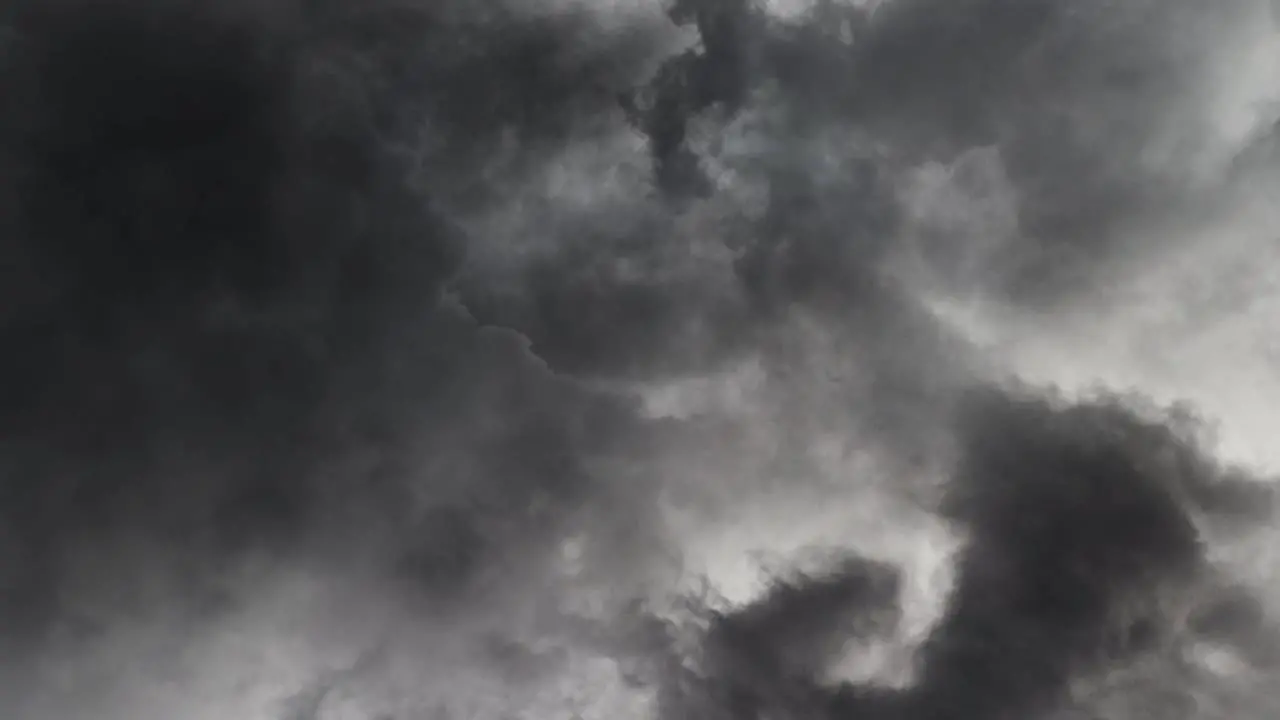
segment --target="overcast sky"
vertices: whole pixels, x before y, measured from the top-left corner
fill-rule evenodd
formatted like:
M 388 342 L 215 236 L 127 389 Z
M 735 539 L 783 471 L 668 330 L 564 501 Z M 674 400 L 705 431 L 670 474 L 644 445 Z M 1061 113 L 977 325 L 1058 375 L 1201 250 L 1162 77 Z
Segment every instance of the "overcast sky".
M 678 0 L 269 0 L 6 0 L 0 3 L 0 683 L 0 716 L 17 720 L 473 720 L 864 719 L 1275 718 L 1280 667 L 1280 567 L 1270 509 L 1280 415 L 1280 209 L 1280 38 L 1271 0 Z

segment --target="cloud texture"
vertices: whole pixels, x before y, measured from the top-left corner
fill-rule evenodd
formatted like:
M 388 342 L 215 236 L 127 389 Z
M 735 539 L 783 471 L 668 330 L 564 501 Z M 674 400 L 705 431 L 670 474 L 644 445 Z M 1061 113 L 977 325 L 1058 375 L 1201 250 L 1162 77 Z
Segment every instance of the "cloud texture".
M 0 714 L 20 720 L 550 718 L 1232 718 L 1272 717 L 1277 654 L 1272 519 L 1274 348 L 1270 348 L 1280 47 L 1269 2 L 979 0 L 578 2 L 10 0 L 0 8 L 0 525 Z

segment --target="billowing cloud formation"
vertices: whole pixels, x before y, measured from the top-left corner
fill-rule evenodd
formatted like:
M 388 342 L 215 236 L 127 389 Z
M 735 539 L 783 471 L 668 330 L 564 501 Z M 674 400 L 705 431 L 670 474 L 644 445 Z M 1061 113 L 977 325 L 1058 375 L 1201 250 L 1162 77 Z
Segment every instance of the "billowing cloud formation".
M 1274 186 L 1275 41 L 1268 3 L 822 1 L 783 10 L 742 0 L 683 0 L 664 10 L 646 3 L 189 2 L 185 0 L 63 0 L 7 4 L 0 43 L 0 313 L 0 707 L 20 720 L 95 718 L 743 717 L 1026 718 L 1087 711 L 1143 718 L 1142 702 L 1174 702 L 1161 717 L 1270 717 L 1250 683 L 1275 671 L 1266 574 L 1230 555 L 1266 533 L 1271 485 L 1217 455 L 1204 424 L 1133 394 L 1049 390 L 1056 371 L 1023 364 L 1040 337 L 1052 347 L 1083 314 L 1105 323 L 1138 287 L 1161 287 L 1206 234 L 1229 236 L 1238 255 L 1255 252 L 1272 226 L 1258 189 Z M 747 568 L 755 551 L 779 555 L 757 579 Z M 1106 369 L 1077 369 L 1098 385 L 1112 381 Z M 1174 315 L 1203 310 L 1173 299 Z

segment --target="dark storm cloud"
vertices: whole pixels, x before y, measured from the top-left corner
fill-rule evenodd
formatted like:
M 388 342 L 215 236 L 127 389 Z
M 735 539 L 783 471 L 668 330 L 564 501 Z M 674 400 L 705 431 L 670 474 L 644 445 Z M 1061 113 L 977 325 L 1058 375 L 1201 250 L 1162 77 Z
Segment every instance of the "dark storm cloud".
M 473 292 L 476 312 L 514 325 L 531 336 L 535 349 L 555 366 L 586 374 L 642 376 L 647 373 L 682 373 L 717 364 L 755 344 L 766 326 L 796 304 L 856 307 L 861 315 L 878 316 L 885 304 L 898 307 L 898 299 L 887 299 L 876 275 L 878 263 L 896 233 L 898 216 L 886 170 L 854 148 L 838 148 L 827 172 L 814 172 L 828 146 L 803 141 L 832 117 L 805 118 L 803 112 L 790 112 L 792 87 L 783 84 L 780 97 L 757 104 L 784 108 L 783 117 L 760 132 L 760 147 L 729 161 L 744 183 L 758 185 L 765 193 L 746 209 L 728 192 L 715 192 L 688 140 L 693 124 L 718 107 L 708 140 L 714 147 L 732 143 L 730 124 L 748 104 L 750 92 L 776 78 L 753 61 L 753 45 L 782 42 L 761 14 L 744 3 L 730 2 L 672 8 L 672 19 L 697 27 L 699 45 L 662 63 L 647 85 L 620 93 L 620 112 L 647 141 L 652 177 L 649 193 L 602 224 L 569 223 L 563 231 L 566 251 L 532 263 L 515 299 Z M 541 232 L 556 234 L 553 224 Z
M 1253 496 L 1257 504 L 1269 495 L 1269 486 L 1217 465 L 1199 445 L 1194 424 L 1112 397 L 1075 405 L 1025 390 L 987 390 L 969 394 L 955 419 L 961 447 L 943 511 L 967 533 L 944 614 L 921 648 L 915 682 L 906 689 L 849 685 L 831 690 L 821 685 L 832 651 L 859 640 L 858 629 L 892 628 L 898 584 L 895 570 L 853 558 L 842 569 L 797 580 L 781 580 L 757 603 L 715 618 L 706 631 L 703 671 L 694 681 L 678 673 L 669 682 L 667 717 L 684 717 L 694 706 L 710 717 L 802 717 L 922 719 L 940 717 L 991 718 L 1040 717 L 1073 701 L 1071 684 L 1094 673 L 1107 673 L 1137 657 L 1175 652 L 1178 644 L 1199 639 L 1235 645 L 1253 661 L 1269 667 L 1276 632 L 1250 590 L 1218 581 L 1208 565 L 1196 518 L 1214 516 L 1225 522 L 1256 522 L 1270 513 L 1238 503 L 1221 504 L 1211 498 Z
M 808 351 L 777 328 L 809 312 L 836 338 L 858 381 L 845 384 L 845 402 L 878 417 L 868 422 L 886 438 L 907 438 L 941 409 L 976 361 L 962 342 L 941 329 L 890 270 L 918 231 L 902 203 L 902 174 L 920 162 L 955 163 L 983 147 L 993 185 L 980 189 L 1011 205 L 1009 228 L 975 230 L 999 237 L 970 239 L 954 218 L 923 243 L 943 285 L 962 272 L 954 259 L 979 255 L 978 291 L 1023 309 L 1079 300 L 1101 301 L 1124 286 L 1123 273 L 1175 241 L 1147 228 L 1170 227 L 1218 198 L 1196 178 L 1213 173 L 1216 129 L 1206 101 L 1228 75 L 1221 44 L 1254 21 L 1255 4 L 1240 1 L 1214 11 L 1184 3 L 1072 4 L 1049 2 L 891 2 L 869 9 L 822 1 L 800 19 L 780 20 L 743 0 L 689 1 L 671 7 L 671 20 L 697 32 L 698 44 L 662 63 L 649 82 L 621 98 L 622 111 L 646 140 L 656 198 L 636 199 L 639 207 L 604 204 L 605 221 L 546 222 L 536 234 L 561 249 L 530 260 L 515 282 L 464 285 L 462 295 L 480 318 L 519 328 L 554 368 L 581 374 L 634 377 L 695 373 L 764 348 L 771 379 L 801 376 Z M 555 202 L 526 218 L 559 218 Z
M 33 279 L 4 328 L 6 404 L 3 422 L 9 442 L 6 521 L 23 550 L 20 571 L 6 583 L 22 590 L 7 597 L 39 593 L 28 602 L 32 610 L 53 611 L 52 582 L 35 574 L 56 574 L 60 544 L 73 532 L 91 533 L 130 490 L 146 486 L 146 454 L 183 424 L 210 424 L 199 436 L 216 439 L 225 432 L 226 414 L 257 398 L 238 381 L 254 379 L 289 411 L 291 392 L 306 398 L 310 363 L 287 338 L 257 336 L 250 332 L 202 332 L 200 311 L 224 282 L 234 302 L 242 294 L 257 299 L 279 281 L 280 245 L 270 241 L 267 190 L 281 167 L 277 138 L 281 120 L 279 68 L 255 57 L 252 35 L 233 25 L 192 26 L 184 17 L 152 8 L 156 26 L 147 26 L 146 13 L 123 6 L 68 6 L 18 9 L 19 46 L 6 65 L 7 94 L 19 109 L 5 138 L 8 180 L 18 228 L 5 238 L 6 254 L 27 261 Z M 40 622 L 9 612 L 16 626 L 40 628 Z M 290 368 L 277 379 L 270 378 L 276 362 Z M 266 414 L 273 402 L 253 402 Z M 189 386 L 182 376 L 205 376 Z M 191 386 L 196 396 L 180 397 Z
M 693 1 L 671 7 L 671 20 L 697 32 L 698 44 L 660 64 L 649 83 L 622 95 L 621 110 L 647 141 L 656 198 L 639 202 L 641 209 L 607 206 L 609 223 L 547 222 L 534 232 L 569 250 L 531 263 L 514 298 L 472 287 L 470 302 L 482 317 L 520 327 L 556 367 L 599 374 L 685 371 L 748 347 L 769 319 L 797 305 L 826 305 L 867 327 L 888 328 L 903 306 L 883 268 L 908 232 L 897 192 L 903 170 L 922 161 L 950 162 L 972 148 L 992 147 L 1014 202 L 1015 233 L 989 260 L 984 290 L 1017 302 L 1055 302 L 1095 286 L 1144 240 L 1136 230 L 1155 218 L 1194 206 L 1190 176 L 1204 172 L 1191 144 L 1214 128 L 1200 109 L 1221 63 L 1214 39 L 1228 36 L 1249 19 L 1250 4 L 1238 2 L 1220 14 L 1180 4 L 1073 5 L 1051 2 L 892 2 L 872 10 L 824 1 L 799 20 L 780 21 L 744 0 Z M 711 268 L 672 280 L 645 266 L 656 257 L 683 253 L 691 266 L 700 243 L 666 217 L 709 214 L 744 187 L 758 188 L 733 220 L 692 231 L 718 235 L 720 251 L 734 258 L 728 285 Z M 689 327 L 716 328 L 699 345 Z M 555 201 L 537 217 L 556 220 Z
M 970 535 L 957 567 L 958 581 L 938 630 L 928 639 L 920 660 L 919 689 L 908 704 L 919 717 L 935 717 L 963 706 L 970 717 L 1001 717 L 1043 713 L 1059 702 L 1071 676 L 1108 656 L 1119 657 L 1162 641 L 1161 593 L 1185 592 L 1202 570 L 1203 552 L 1185 495 L 1188 488 L 1215 483 L 1215 469 L 1170 429 L 1145 421 L 1120 407 L 1104 404 L 1056 408 L 1046 400 L 983 393 L 964 409 L 960 421 L 963 456 L 953 478 L 948 512 L 967 526 Z
M 895 601 L 901 587 L 895 568 L 858 557 L 845 557 L 833 568 L 815 576 L 780 580 L 763 597 L 735 613 L 714 617 L 706 639 L 707 662 L 714 676 L 728 678 L 727 684 L 707 688 L 710 696 L 697 701 L 722 703 L 729 717 L 755 717 L 768 712 L 821 711 L 820 695 L 812 684 L 852 641 L 864 641 L 880 633 L 891 632 L 897 619 Z
M 1255 2 L 1230 3 L 1218 9 L 1187 3 L 1091 3 L 908 0 L 883 3 L 869 9 L 821 1 L 801 20 L 777 21 L 744 0 L 704 1 L 677 2 L 672 19 L 698 27 L 702 44 L 665 64 L 647 89 L 627 102 L 649 139 L 658 183 L 670 196 L 706 195 L 711 182 L 689 140 L 690 118 L 712 111 L 732 116 L 759 105 L 780 107 L 789 119 L 768 141 L 781 153 L 793 153 L 805 138 L 832 126 L 855 127 L 887 153 L 888 163 L 864 157 L 854 163 L 864 175 L 891 172 L 896 164 L 933 160 L 947 162 L 974 147 L 997 147 L 1017 198 L 1018 242 L 1007 250 L 995 291 L 1019 302 L 1054 302 L 1090 286 L 1126 251 L 1140 250 L 1138 227 L 1181 206 L 1198 207 L 1207 199 L 1193 192 L 1197 179 L 1212 171 L 1216 127 L 1205 100 L 1230 78 L 1220 42 L 1267 18 Z M 813 167 L 767 172 L 770 208 L 793 224 L 812 212 L 805 204 Z M 872 267 L 896 226 L 882 222 L 869 226 L 872 241 L 858 250 L 865 267 Z M 858 218 L 893 217 L 884 202 L 844 185 L 836 191 L 849 203 L 872 202 L 857 213 Z
M 987 388 L 968 344 L 949 333 L 887 269 L 908 226 L 898 191 L 905 168 L 991 145 L 1014 192 L 1018 227 L 994 292 L 1008 301 L 1055 299 L 1078 292 L 1125 251 L 1125 232 L 1188 193 L 1182 158 L 1150 169 L 1143 140 L 1152 131 L 1190 132 L 1216 44 L 1248 16 L 1237 2 L 1220 17 L 1188 4 L 893 0 L 874 12 L 824 2 L 802 20 L 783 22 L 740 0 L 680 1 L 670 19 L 695 29 L 701 46 L 682 54 L 671 37 L 638 25 L 603 34 L 587 12 L 536 13 L 513 3 L 286 3 L 208 8 L 191 2 L 73 0 L 16 5 L 0 44 L 0 91 L 14 111 L 0 114 L 0 473 L 0 638 L 18 664 L 56 636 L 92 640 L 120 617 L 178 604 L 197 624 L 240 600 L 223 577 L 239 559 L 261 554 L 360 569 L 421 611 L 466 616 L 476 598 L 552 583 L 553 549 L 577 531 L 589 536 L 585 559 L 605 587 L 667 547 L 654 507 L 663 452 L 731 446 L 785 477 L 819 428 L 924 465 L 958 457 L 941 511 L 968 534 L 945 615 L 920 653 L 916 688 L 823 687 L 831 656 L 894 624 L 899 571 L 857 556 L 829 572 L 783 580 L 749 608 L 713 615 L 698 642 L 705 677 L 695 677 L 654 617 L 617 631 L 605 653 L 646 657 L 666 717 L 743 717 L 803 711 L 837 717 L 1023 717 L 1063 704 L 1071 681 L 1126 655 L 1156 652 L 1179 630 L 1164 597 L 1189 597 L 1191 632 L 1241 645 L 1259 663 L 1273 656 L 1259 603 L 1209 572 L 1197 520 L 1233 523 L 1270 517 L 1270 496 L 1247 476 L 1224 471 L 1177 425 L 1110 400 L 1074 405 L 1031 391 Z M 706 373 L 747 355 L 760 360 L 782 450 L 756 455 L 731 418 L 641 420 L 635 403 L 582 381 Z M 603 145 L 628 131 L 641 135 L 640 178 L 608 203 L 528 202 L 522 194 L 575 149 Z M 316 717 L 334 684 L 322 679 L 284 712 Z M 483 219 L 513 206 L 512 246 L 483 237 Z M 502 270 L 480 251 L 517 258 Z
M 310 4 L 245 7 L 122 1 L 19 4 L 5 53 L 4 188 L 6 299 L 3 320 L 4 537 L 11 549 L 2 568 L 5 636 L 39 639 L 57 622 L 111 623 L 112 617 L 76 618 L 94 600 L 67 596 L 69 566 L 87 556 L 119 568 L 122 587 L 164 575 L 176 594 L 217 595 L 218 575 L 245 552 L 361 554 L 343 547 L 380 547 L 386 571 L 432 593 L 463 587 L 513 546 L 527 549 L 530 568 L 589 481 L 580 459 L 630 422 L 628 407 L 555 378 L 513 333 L 481 329 L 466 310 L 441 299 L 441 287 L 462 256 L 465 235 L 441 210 L 485 203 L 483 167 L 508 131 L 530 155 L 569 132 L 574 118 L 614 101 L 592 85 L 622 73 L 644 50 L 623 32 L 595 58 L 576 38 L 586 32 L 581 20 L 561 17 L 523 21 L 512 8 Z M 135 541 L 157 557 L 116 558 Z M 137 596 L 130 613 L 160 599 Z

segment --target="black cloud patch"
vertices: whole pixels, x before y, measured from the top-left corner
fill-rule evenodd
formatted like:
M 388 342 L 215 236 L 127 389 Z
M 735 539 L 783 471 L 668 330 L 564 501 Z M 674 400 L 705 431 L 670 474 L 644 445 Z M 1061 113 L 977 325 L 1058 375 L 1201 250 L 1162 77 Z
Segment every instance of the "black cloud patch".
M 359 548 L 378 547 L 374 564 L 430 595 L 466 587 L 512 546 L 529 550 L 528 563 L 587 489 L 582 455 L 627 425 L 629 410 L 613 399 L 589 397 L 568 380 L 555 379 L 514 334 L 479 328 L 466 310 L 441 299 L 442 282 L 457 268 L 463 234 L 437 207 L 474 194 L 464 186 L 505 128 L 518 128 L 524 141 L 553 136 L 582 75 L 562 66 L 563 34 L 498 16 L 404 7 L 205 8 L 186 3 L 70 2 L 17 6 L 4 60 L 5 94 L 18 110 L 5 119 L 6 266 L 15 268 L 0 336 L 4 349 L 4 536 L 11 549 L 3 566 L 5 636 L 35 642 L 69 624 L 101 629 L 115 617 L 190 595 L 192 607 L 220 608 L 220 578 L 239 558 L 263 553 L 366 557 Z M 116 589 L 98 588 L 124 603 L 114 607 L 72 591 L 85 564 L 116 568 Z M 431 132 L 443 150 L 423 160 L 396 152 Z M 544 76 L 552 98 L 530 86 Z

